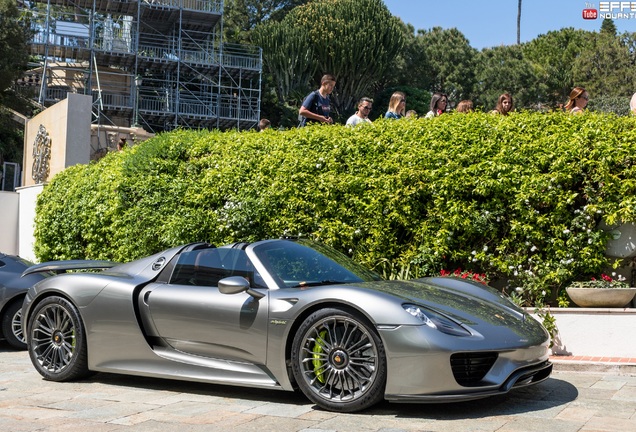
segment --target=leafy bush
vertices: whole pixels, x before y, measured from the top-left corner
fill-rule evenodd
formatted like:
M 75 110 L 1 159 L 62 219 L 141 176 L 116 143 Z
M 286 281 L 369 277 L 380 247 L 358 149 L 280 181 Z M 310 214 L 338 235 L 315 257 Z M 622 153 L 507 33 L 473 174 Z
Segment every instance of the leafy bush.
M 123 152 L 110 154 L 98 163 L 72 167 L 54 177 L 38 199 L 35 236 L 37 257 L 42 260 L 81 258 L 131 260 L 181 243 L 204 240 L 217 244 L 283 236 L 305 235 L 334 246 L 387 276 L 407 273 L 411 278 L 439 273 L 442 269 L 457 268 L 486 275 L 496 285 L 509 286 L 531 303 L 547 294 L 554 300 L 559 290 L 573 280 L 599 273 L 611 263 L 603 254 L 609 235 L 597 227 L 602 216 L 608 224 L 636 220 L 636 119 L 589 113 L 581 116 L 562 114 L 516 113 L 507 117 L 475 113 L 445 115 L 432 119 L 390 121 L 380 120 L 367 127 L 315 126 L 284 131 L 240 132 L 177 131 L 163 134 Z

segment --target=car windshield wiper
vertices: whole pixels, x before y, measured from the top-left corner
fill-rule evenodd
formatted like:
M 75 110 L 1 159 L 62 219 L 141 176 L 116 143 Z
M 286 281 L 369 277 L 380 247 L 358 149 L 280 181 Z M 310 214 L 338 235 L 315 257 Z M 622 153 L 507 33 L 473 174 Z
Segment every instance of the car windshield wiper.
M 331 285 L 351 283 L 353 281 L 348 281 L 328 280 L 324 280 L 320 281 L 306 281 L 300 282 L 296 285 L 292 288 L 315 286 Z

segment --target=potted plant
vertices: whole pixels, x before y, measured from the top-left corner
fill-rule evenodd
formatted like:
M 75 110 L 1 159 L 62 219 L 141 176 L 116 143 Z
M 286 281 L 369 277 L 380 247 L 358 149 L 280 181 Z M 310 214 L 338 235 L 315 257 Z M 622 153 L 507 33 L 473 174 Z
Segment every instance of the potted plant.
M 571 300 L 577 305 L 581 307 L 624 307 L 630 303 L 636 294 L 636 289 L 629 286 L 624 277 L 613 273 L 613 276 L 602 274 L 600 279 L 592 277 L 591 280 L 574 282 L 567 287 L 566 290 Z

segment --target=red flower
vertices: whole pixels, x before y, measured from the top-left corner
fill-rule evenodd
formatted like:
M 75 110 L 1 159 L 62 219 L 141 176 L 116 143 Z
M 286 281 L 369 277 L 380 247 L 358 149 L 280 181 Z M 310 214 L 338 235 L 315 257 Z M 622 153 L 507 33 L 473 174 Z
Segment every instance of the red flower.
M 445 270 L 440 270 L 440 276 L 445 277 L 451 277 L 449 276 L 472 280 L 486 285 L 488 284 L 488 280 L 485 274 L 480 274 L 467 270 L 463 270 L 459 268 L 452 272 Z

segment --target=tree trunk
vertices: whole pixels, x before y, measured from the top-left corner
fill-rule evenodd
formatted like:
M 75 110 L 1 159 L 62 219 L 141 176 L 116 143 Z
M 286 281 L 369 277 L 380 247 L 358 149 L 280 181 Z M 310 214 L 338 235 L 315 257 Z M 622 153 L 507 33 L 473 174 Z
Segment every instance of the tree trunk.
M 518 0 L 518 5 L 517 24 L 517 43 L 518 45 L 521 43 L 520 40 L 520 32 L 521 16 L 522 4 L 522 0 Z

